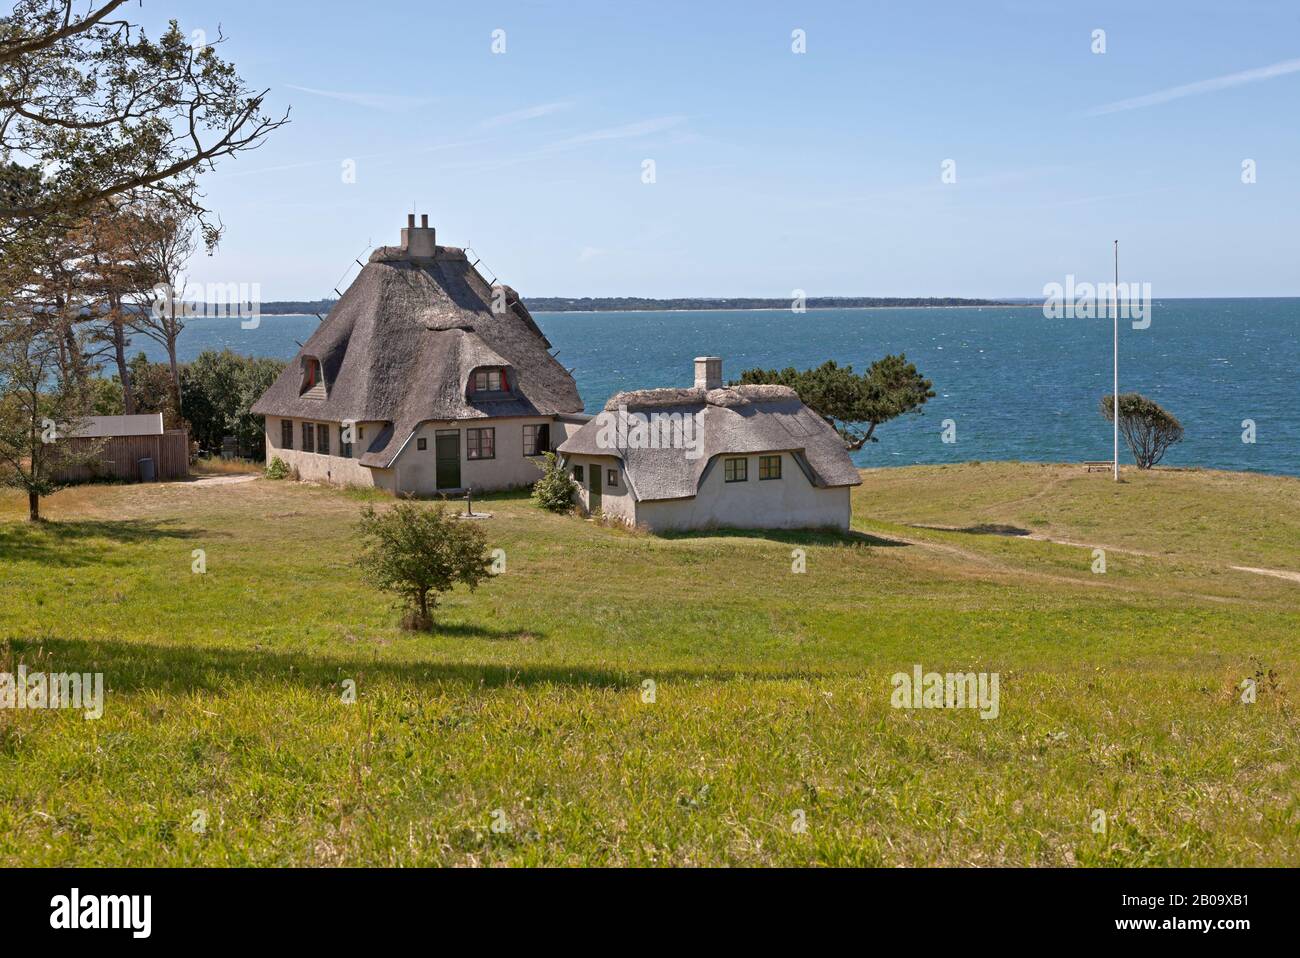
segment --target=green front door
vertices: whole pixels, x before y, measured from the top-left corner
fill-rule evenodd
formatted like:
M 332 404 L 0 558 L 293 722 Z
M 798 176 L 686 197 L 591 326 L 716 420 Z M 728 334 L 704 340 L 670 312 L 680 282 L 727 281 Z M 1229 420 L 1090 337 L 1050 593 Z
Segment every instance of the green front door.
M 601 512 L 602 494 L 602 467 L 600 463 L 592 463 L 590 467 L 589 478 L 590 501 L 589 510 L 592 515 Z
M 438 430 L 435 437 L 436 473 L 436 486 L 439 490 L 460 488 L 460 453 L 459 430 Z

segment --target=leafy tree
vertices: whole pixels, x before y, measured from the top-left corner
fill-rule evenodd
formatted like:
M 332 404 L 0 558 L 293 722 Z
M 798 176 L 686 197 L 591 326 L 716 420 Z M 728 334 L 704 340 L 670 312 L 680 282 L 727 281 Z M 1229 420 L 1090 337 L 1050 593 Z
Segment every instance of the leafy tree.
M 92 337 L 86 334 L 87 322 L 100 314 L 102 305 L 94 280 L 88 277 L 85 265 L 87 248 L 82 227 L 66 217 L 52 217 L 49 221 L 0 234 L 0 338 L 12 327 L 16 335 L 29 340 L 37 334 L 51 350 L 60 381 L 71 390 L 84 389 L 95 366 Z
M 1183 439 L 1184 429 L 1176 418 L 1154 401 L 1137 393 L 1126 393 L 1119 396 L 1119 428 L 1134 457 L 1139 469 L 1150 469 L 1160 461 L 1171 446 Z M 1107 394 L 1100 402 L 1100 413 L 1107 422 L 1114 422 L 1114 395 Z
M 17 0 L 9 14 L 0 17 L 0 160 L 9 160 L 10 168 L 0 168 L 0 228 L 70 213 L 79 214 L 110 198 L 140 192 L 176 199 L 201 216 L 205 213 L 191 188 L 196 174 L 222 158 L 254 149 L 289 118 L 269 119 L 262 111 L 265 92 L 250 91 L 233 66 L 215 53 L 223 36 L 186 35 L 174 20 L 155 41 L 124 16 L 125 0 L 91 0 L 81 12 L 82 0 Z M 208 240 L 215 243 L 218 227 L 204 226 Z M 23 171 L 43 171 L 35 181 Z
M 178 407 L 173 404 L 170 369 L 166 363 L 151 363 L 143 352 L 139 352 L 127 362 L 137 413 L 163 413 L 165 428 L 180 428 L 185 426 Z M 96 378 L 90 382 L 93 410 L 94 415 L 122 415 L 125 411 L 119 377 L 115 374 L 109 378 Z
M 131 323 L 132 329 L 152 339 L 166 349 L 171 378 L 173 407 L 179 410 L 181 385 L 177 348 L 179 337 L 185 326 L 185 312 L 177 306 L 184 292 L 185 280 L 182 274 L 196 249 L 195 230 L 198 220 L 186 204 L 165 197 L 141 205 L 136 216 L 136 229 L 132 231 L 132 249 L 141 280 L 134 293 L 133 304 L 136 308 Z
M 121 387 L 124 413 L 129 415 L 137 412 L 133 379 L 127 360 L 128 334 L 128 299 L 144 281 L 140 264 L 135 259 L 132 240 L 136 227 L 123 199 L 116 197 L 92 207 L 77 223 L 73 234 L 80 256 L 77 262 L 78 284 L 87 303 L 84 324 L 89 328 L 91 342 L 98 344 L 92 354 L 96 362 L 105 354 L 109 356 L 117 371 L 115 379 Z
M 251 408 L 275 381 L 286 366 L 284 361 L 266 357 L 245 357 L 240 379 L 240 387 L 233 418 L 231 432 L 236 438 L 239 448 L 253 459 L 262 459 L 265 455 L 265 417 L 252 414 Z
M 167 364 L 150 362 L 144 352 L 138 352 L 128 363 L 130 377 L 133 384 L 137 412 L 148 413 L 162 412 L 165 428 L 179 428 L 185 425 L 178 406 L 174 404 L 170 370 Z
M 851 365 L 840 366 L 831 360 L 814 369 L 800 371 L 790 367 L 780 370 L 749 369 L 741 373 L 739 384 L 775 384 L 793 387 L 803 402 L 820 415 L 839 432 L 849 450 L 859 450 L 869 441 L 878 441 L 874 434 L 878 426 L 906 413 L 921 414 L 921 408 L 934 394 L 931 381 L 923 377 L 912 363 L 907 362 L 904 354 L 886 356 L 872 363 L 866 374 L 855 374 Z
M 356 561 L 365 579 L 379 589 L 399 595 L 408 610 L 402 624 L 407 628 L 426 631 L 432 628 L 431 608 L 436 607 L 439 595 L 449 590 L 458 582 L 466 584 L 472 592 L 489 573 L 491 558 L 486 551 L 486 536 L 473 522 L 458 520 L 441 507 L 425 508 L 407 500 L 381 513 L 368 506 L 362 511 L 359 526 L 362 550 Z
M 32 321 L 7 325 L 0 343 L 0 482 L 28 493 L 29 521 L 40 522 L 40 499 L 60 489 L 54 477 L 59 465 L 72 465 L 90 459 L 96 450 L 88 443 L 78 453 L 58 442 L 76 430 L 87 408 L 87 396 L 77 383 L 61 375 L 57 356 L 60 346 L 60 326 L 55 322 Z
M 573 507 L 573 495 L 576 485 L 566 469 L 561 464 L 554 452 L 544 452 L 544 462 L 536 465 L 544 475 L 533 485 L 532 498 L 536 504 L 550 511 L 567 514 Z
M 276 359 L 242 356 L 229 350 L 209 351 L 202 352 L 193 362 L 182 367 L 181 413 L 191 426 L 191 438 L 208 451 L 219 450 L 224 436 L 234 436 L 240 448 L 253 458 L 261 458 L 265 452 L 264 418 L 252 414 L 249 409 L 281 372 L 286 364 Z

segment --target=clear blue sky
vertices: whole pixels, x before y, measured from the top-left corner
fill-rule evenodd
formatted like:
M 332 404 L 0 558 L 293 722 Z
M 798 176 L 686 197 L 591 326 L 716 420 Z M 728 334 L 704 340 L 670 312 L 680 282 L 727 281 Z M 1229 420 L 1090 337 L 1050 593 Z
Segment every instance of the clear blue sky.
M 514 3 L 299 0 L 144 0 L 143 21 L 227 34 L 223 50 L 250 83 L 269 88 L 271 109 L 292 105 L 292 122 L 260 149 L 205 176 L 205 191 L 228 229 L 219 254 L 194 263 L 198 281 L 261 283 L 263 300 L 323 297 L 367 244 L 393 244 L 408 211 L 427 212 L 446 245 L 472 244 L 499 277 L 528 295 L 766 296 L 813 295 L 1039 296 L 1046 282 L 1107 277 L 1112 239 L 1120 238 L 1124 278 L 1150 282 L 1156 296 L 1300 295 L 1300 5 L 1293 1 L 1057 3 L 1037 0 L 866 3 L 542 2 Z M 807 53 L 791 53 L 791 31 L 806 30 Z M 941 183 L 941 163 L 955 160 L 957 183 Z M 1093 30 L 1106 30 L 1106 53 L 1091 53 Z M 1257 183 L 1241 183 L 1244 159 L 1257 163 Z M 506 53 L 490 51 L 495 29 L 506 31 Z M 342 183 L 342 163 L 356 162 L 356 183 Z M 656 183 L 641 182 L 645 159 L 655 161 Z

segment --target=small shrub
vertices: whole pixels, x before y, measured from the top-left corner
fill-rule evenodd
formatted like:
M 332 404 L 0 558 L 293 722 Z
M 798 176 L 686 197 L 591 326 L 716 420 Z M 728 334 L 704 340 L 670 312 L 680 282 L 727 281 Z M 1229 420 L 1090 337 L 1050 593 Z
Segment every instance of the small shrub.
M 539 506 L 553 512 L 566 513 L 572 510 L 576 485 L 566 470 L 562 467 L 558 458 L 553 452 L 545 452 L 544 462 L 537 466 L 544 474 L 533 486 L 532 499 Z
M 266 478 L 274 480 L 282 480 L 290 477 L 290 468 L 286 462 L 276 455 L 271 459 L 266 468 L 265 472 Z
M 448 591 L 459 581 L 473 589 L 490 574 L 492 560 L 486 549 L 486 535 L 474 523 L 460 521 L 442 507 L 425 508 L 407 500 L 380 514 L 370 505 L 362 510 L 359 528 L 362 550 L 356 561 L 365 579 L 381 590 L 396 594 L 403 600 L 406 610 L 402 622 L 404 628 L 425 631 L 432 628 L 431 610 L 436 607 L 439 594 Z

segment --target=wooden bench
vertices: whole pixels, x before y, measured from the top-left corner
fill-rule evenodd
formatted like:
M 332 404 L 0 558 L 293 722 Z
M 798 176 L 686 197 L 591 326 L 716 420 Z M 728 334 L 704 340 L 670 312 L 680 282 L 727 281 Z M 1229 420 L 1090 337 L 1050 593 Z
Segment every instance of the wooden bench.
M 1108 471 L 1112 469 L 1114 464 L 1112 460 L 1104 460 L 1102 461 L 1086 461 L 1083 463 L 1087 472 L 1100 471 Z

